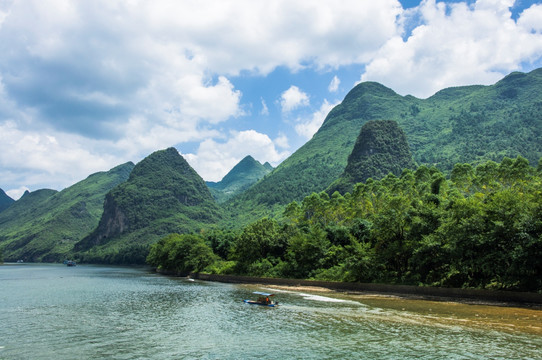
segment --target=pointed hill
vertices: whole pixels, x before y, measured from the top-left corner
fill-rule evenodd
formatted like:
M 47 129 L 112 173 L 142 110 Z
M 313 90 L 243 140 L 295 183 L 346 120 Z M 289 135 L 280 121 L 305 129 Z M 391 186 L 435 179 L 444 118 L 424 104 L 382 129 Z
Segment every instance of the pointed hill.
M 531 164 L 536 164 L 542 155 L 542 147 L 539 140 L 542 136 L 542 68 L 528 73 L 513 73 L 491 86 L 468 86 L 445 89 L 426 99 L 419 99 L 412 96 L 401 96 L 383 85 L 373 82 L 360 83 L 349 92 L 341 103 L 331 110 L 318 132 L 304 145 L 282 163 L 270 174 L 243 193 L 228 200 L 225 204 L 232 214 L 231 223 L 241 223 L 254 220 L 262 216 L 280 214 L 285 205 L 294 200 L 300 200 L 314 192 L 323 191 L 343 173 L 362 126 L 370 120 L 386 119 L 396 121 L 407 135 L 413 157 L 417 164 L 434 165 L 444 170 L 451 170 L 454 164 L 467 162 L 476 164 L 491 160 L 500 162 L 504 156 L 514 158 L 520 155 L 528 159 Z
M 397 122 L 392 120 L 371 120 L 363 125 L 352 152 L 348 158 L 347 165 L 341 177 L 330 186 L 328 193 L 332 193 L 338 190 L 342 195 L 347 192 L 351 192 L 356 183 L 363 182 L 370 178 L 378 180 L 384 177 L 390 173 L 399 176 L 405 168 L 415 169 L 415 165 L 409 147 L 406 136 L 402 129 L 398 126 Z
M 7 209 L 0 213 L 0 246 L 4 246 L 4 256 L 7 261 L 14 261 L 21 259 L 28 261 L 42 261 L 47 262 L 64 260 L 69 254 L 76 242 L 80 240 L 96 227 L 102 213 L 105 194 L 118 184 L 126 180 L 134 165 L 133 163 L 127 163 L 116 167 L 107 172 L 96 173 L 77 183 L 59 192 L 54 190 L 44 189 L 31 192 L 27 192 Z
M 1 212 L 6 209 L 12 204 L 16 201 L 14 200 L 10 197 L 1 189 L 0 190 L 0 212 Z
M 235 166 L 230 171 L 220 182 L 206 182 L 206 183 L 216 200 L 220 203 L 244 191 L 274 169 L 267 161 L 264 165 L 249 155 L 244 158 Z
M 187 233 L 196 231 L 215 223 L 221 216 L 221 211 L 201 178 L 178 152 L 174 147 L 155 152 L 144 159 L 135 166 L 128 180 L 114 188 L 106 195 L 101 218 L 96 229 L 76 245 L 76 250 L 85 261 L 103 262 L 120 252 L 135 251 L 155 242 L 165 235 L 172 233 Z

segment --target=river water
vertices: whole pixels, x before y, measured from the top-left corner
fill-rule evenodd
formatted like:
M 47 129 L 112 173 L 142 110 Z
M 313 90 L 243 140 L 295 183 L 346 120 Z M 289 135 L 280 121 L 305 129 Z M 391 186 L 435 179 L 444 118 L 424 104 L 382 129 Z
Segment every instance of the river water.
M 542 311 L 538 310 L 401 299 L 392 297 L 350 296 L 327 292 L 314 292 L 206 282 L 161 276 L 140 268 L 111 267 L 79 265 L 75 267 L 44 264 L 0 265 L 0 359 L 332 359 L 542 359 Z M 276 292 L 280 307 L 268 308 L 242 303 L 255 290 Z

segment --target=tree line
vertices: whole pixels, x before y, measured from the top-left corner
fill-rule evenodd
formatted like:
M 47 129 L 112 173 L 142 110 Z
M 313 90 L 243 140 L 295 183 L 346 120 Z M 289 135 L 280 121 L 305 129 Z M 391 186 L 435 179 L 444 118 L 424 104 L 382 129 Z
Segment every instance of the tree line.
M 369 179 L 356 185 L 351 193 L 342 194 L 313 193 L 301 201 L 288 204 L 280 218 L 263 218 L 237 230 L 214 230 L 185 235 L 171 234 L 152 245 L 147 260 L 149 264 L 167 271 L 184 274 L 192 271 L 272 277 L 281 277 L 356 282 L 369 282 L 526 291 L 542 291 L 542 158 L 534 169 L 524 157 L 505 158 L 499 163 L 489 161 L 475 167 L 467 163 L 456 164 L 448 177 L 436 167 L 421 166 L 414 170 L 404 170 L 400 176 L 389 175 L 380 180 Z

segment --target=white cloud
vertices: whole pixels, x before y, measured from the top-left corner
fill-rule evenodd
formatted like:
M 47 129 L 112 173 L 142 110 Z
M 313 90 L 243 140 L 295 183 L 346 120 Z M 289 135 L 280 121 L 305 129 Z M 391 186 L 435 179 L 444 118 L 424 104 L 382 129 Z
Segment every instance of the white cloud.
M 491 84 L 510 72 L 521 68 L 521 62 L 538 59 L 542 56 L 542 36 L 532 32 L 533 27 L 541 28 L 533 19 L 540 13 L 538 7 L 527 10 L 522 14 L 517 24 L 512 20 L 509 8 L 513 5 L 514 0 L 479 0 L 471 6 L 461 3 L 447 4 L 430 0 L 424 0 L 417 11 L 422 23 L 413 30 L 410 37 L 405 41 L 399 35 L 392 37 L 369 63 L 361 79 L 378 81 L 402 94 L 411 94 L 422 97 L 426 97 L 445 87 L 472 84 Z
M 261 102 L 262 108 L 260 112 L 260 114 L 265 116 L 268 115 L 269 115 L 269 110 L 265 101 L 262 97 L 261 100 Z
M 538 61 L 542 55 L 540 16 L 542 5 L 535 5 L 523 12 L 516 23 L 510 19 L 509 10 L 513 0 L 479 0 L 472 5 L 457 3 L 450 5 L 428 0 L 406 16 L 397 0 L 350 0 L 338 1 L 267 0 L 211 1 L 204 2 L 167 0 L 157 2 L 148 0 L 130 1 L 25 0 L 0 2 L 0 129 L 12 135 L 0 146 L 0 178 L 13 189 L 48 182 L 50 187 L 60 188 L 97 170 L 101 171 L 129 160 L 136 162 L 152 151 L 185 142 L 196 142 L 212 138 L 214 142 L 202 146 L 202 154 L 210 153 L 209 146 L 225 151 L 218 138 L 237 147 L 233 137 L 222 129 L 237 127 L 236 118 L 244 116 L 243 94 L 234 85 L 234 76 L 265 76 L 278 67 L 294 72 L 309 68 L 321 71 L 332 71 L 346 65 L 367 64 L 362 80 L 377 80 L 400 92 L 426 96 L 445 86 L 493 82 L 525 62 Z M 322 100 L 293 87 L 284 93 L 281 104 L 284 113 Z M 296 132 L 311 137 L 324 119 L 317 113 L 296 123 Z M 415 13 L 421 20 L 406 42 L 400 37 L 410 15 Z M 285 135 L 276 138 L 273 145 L 286 150 L 289 138 Z M 332 93 L 340 83 L 336 76 L 327 89 Z M 262 97 L 262 116 L 270 111 Z
M 253 130 L 239 131 L 233 131 L 225 142 L 218 142 L 212 139 L 208 139 L 200 143 L 199 147 L 196 154 L 182 154 L 202 178 L 208 181 L 219 181 L 240 161 L 249 154 L 259 161 L 263 163 L 267 161 L 275 166 L 291 154 L 286 151 L 278 151 L 274 142 L 266 135 Z
M 340 79 L 336 76 L 334 76 L 330 83 L 328 87 L 328 91 L 331 92 L 335 92 L 338 90 L 340 83 Z
M 93 150 L 104 145 L 99 142 L 68 134 L 55 134 L 39 131 L 21 131 L 14 122 L 8 121 L 0 125 L 0 178 L 7 183 L 22 184 L 18 187 L 32 188 L 36 189 L 44 186 L 44 183 L 53 182 L 63 188 L 83 179 L 92 173 L 99 171 L 107 170 L 120 163 L 117 158 L 103 154 L 98 155 Z
M 330 110 L 339 103 L 331 104 L 324 98 L 324 101 L 319 109 L 315 112 L 312 115 L 309 119 L 298 119 L 299 123 L 295 125 L 295 129 L 298 134 L 308 139 L 312 138 L 312 136 L 316 133 L 323 123 Z
M 518 25 L 522 27 L 527 32 L 535 32 L 541 35 L 542 31 L 542 4 L 537 4 L 539 5 L 534 5 L 527 9 L 522 12 L 520 17 L 518 20 Z
M 307 106 L 309 105 L 309 97 L 306 93 L 302 91 L 296 86 L 292 85 L 288 90 L 284 91 L 281 95 L 280 101 L 282 112 L 289 112 L 297 108 Z
M 110 160 L 137 159 L 151 151 L 187 141 L 196 141 L 217 135 L 215 125 L 244 114 L 242 110 L 242 93 L 231 84 L 231 77 L 244 72 L 264 76 L 280 65 L 294 71 L 307 67 L 326 69 L 368 60 L 397 30 L 396 17 L 402 10 L 396 0 L 362 1 L 357 0 L 308 2 L 287 0 L 269 1 L 209 1 L 204 4 L 187 1 L 111 1 L 29 0 L 0 3 L 0 123 L 6 127 L 5 119 L 14 120 L 17 131 L 17 146 L 29 137 L 36 140 L 37 153 L 18 148 L 20 171 L 36 166 L 35 171 L 42 174 L 43 168 L 34 160 L 41 155 L 50 173 L 59 174 L 59 178 L 49 178 L 54 187 L 64 186 L 71 173 L 63 173 L 71 162 L 66 154 L 82 154 L 82 161 L 75 168 L 86 168 L 87 174 L 102 166 L 109 166 Z M 309 100 L 303 98 L 286 100 L 285 108 L 305 105 Z M 58 139 L 56 146 L 47 142 L 37 128 Z
M 279 135 L 274 141 L 275 145 L 283 149 L 287 149 L 290 147 L 287 135 L 283 133 L 279 133 Z

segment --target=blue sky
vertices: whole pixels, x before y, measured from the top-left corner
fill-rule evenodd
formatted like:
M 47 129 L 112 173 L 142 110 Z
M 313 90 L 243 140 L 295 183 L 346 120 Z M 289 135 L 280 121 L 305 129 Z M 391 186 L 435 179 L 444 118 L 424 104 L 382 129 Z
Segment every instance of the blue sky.
M 0 0 L 0 187 L 16 200 L 26 190 L 49 188 L 60 190 L 98 171 L 104 171 L 127 161 L 137 162 L 154 151 L 175 146 L 205 180 L 218 181 L 247 154 L 276 166 L 312 137 L 331 108 L 339 103 L 353 86 L 362 81 L 377 81 L 401 94 L 425 98 L 445 87 L 475 84 L 491 84 L 513 71 L 528 71 L 542 66 L 542 5 L 540 1 L 513 0 L 423 1 L 372 0 L 316 1 L 287 0 L 185 1 L 163 0 L 90 1 L 74 0 Z

